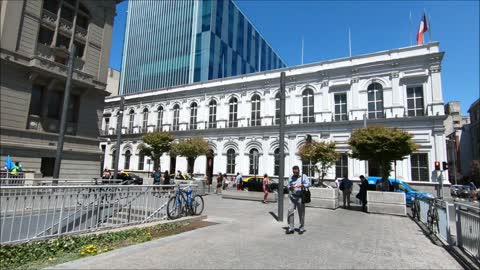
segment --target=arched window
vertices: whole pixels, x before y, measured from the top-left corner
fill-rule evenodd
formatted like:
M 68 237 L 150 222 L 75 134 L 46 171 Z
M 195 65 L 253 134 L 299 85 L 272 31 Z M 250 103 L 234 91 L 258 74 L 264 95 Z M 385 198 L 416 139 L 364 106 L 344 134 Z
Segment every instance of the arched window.
M 211 100 L 209 104 L 209 119 L 208 128 L 216 128 L 217 126 L 216 120 L 217 104 L 215 100 Z
M 125 170 L 129 170 L 130 168 L 130 162 L 131 154 L 130 150 L 127 150 L 125 153 L 125 157 L 124 168 Z
M 196 103 L 192 103 L 190 107 L 190 129 L 193 130 L 197 129 L 197 105 Z
M 374 119 L 379 118 L 383 118 L 384 116 L 383 105 L 383 95 L 382 86 L 378 83 L 373 83 L 368 86 L 367 92 L 368 98 L 368 118 Z
M 258 95 L 254 95 L 251 99 L 251 126 L 259 126 L 261 125 L 260 112 L 260 98 Z
M 148 118 L 149 112 L 147 108 L 146 107 L 143 111 L 142 129 L 142 133 L 146 133 L 148 128 Z
M 238 103 L 237 98 L 234 97 L 230 99 L 229 104 L 229 127 L 238 127 L 238 117 L 237 119 L 238 111 Z
M 303 109 L 302 113 L 303 123 L 310 123 L 314 122 L 314 101 L 313 90 L 309 89 L 307 89 L 303 91 L 302 95 Z
M 144 163 L 145 157 L 143 153 L 141 152 L 139 153 L 138 166 L 138 170 L 144 170 Z
M 280 151 L 278 147 L 276 150 L 275 148 L 274 155 L 274 175 L 279 175 L 280 167 Z
M 280 93 L 277 93 L 275 96 L 275 125 L 279 125 L 280 123 Z
M 112 153 L 112 157 L 111 161 L 112 159 L 111 165 L 111 169 L 114 169 L 115 167 L 116 150 L 113 150 Z
M 249 174 L 252 175 L 256 175 L 258 174 L 259 160 L 259 151 L 255 148 L 254 148 L 250 150 L 249 155 Z
M 234 149 L 229 149 L 227 152 L 227 170 L 226 170 L 228 174 L 234 174 L 235 172 L 235 164 L 236 154 Z
M 161 105 L 159 108 L 158 106 L 157 117 L 157 131 L 163 131 L 163 126 L 162 128 L 163 122 L 163 108 Z
M 129 121 L 128 132 L 129 134 L 133 133 L 134 123 L 134 118 L 135 114 L 134 110 L 130 110 L 129 115 Z
M 173 121 L 172 130 L 174 131 L 178 131 L 179 129 L 179 120 L 180 106 L 178 104 L 174 104 L 176 105 L 173 107 L 174 114 L 173 117 Z

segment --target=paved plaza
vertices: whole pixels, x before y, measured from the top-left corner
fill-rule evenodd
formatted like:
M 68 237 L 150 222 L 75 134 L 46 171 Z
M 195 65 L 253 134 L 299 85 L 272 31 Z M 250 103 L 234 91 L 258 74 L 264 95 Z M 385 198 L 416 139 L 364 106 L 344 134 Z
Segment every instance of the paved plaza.
M 443 247 L 434 245 L 422 232 L 416 224 L 406 217 L 370 214 L 352 210 L 339 209 L 333 210 L 306 208 L 306 233 L 302 235 L 286 235 L 283 228 L 287 223 L 278 223 L 269 212 L 277 212 L 277 204 L 263 204 L 259 202 L 223 199 L 216 195 L 209 195 L 205 197 L 207 220 L 218 224 L 207 227 L 137 245 L 116 250 L 96 256 L 82 259 L 57 266 L 56 269 L 205 269 L 209 268 L 222 269 L 333 269 L 461 269 L 461 267 Z

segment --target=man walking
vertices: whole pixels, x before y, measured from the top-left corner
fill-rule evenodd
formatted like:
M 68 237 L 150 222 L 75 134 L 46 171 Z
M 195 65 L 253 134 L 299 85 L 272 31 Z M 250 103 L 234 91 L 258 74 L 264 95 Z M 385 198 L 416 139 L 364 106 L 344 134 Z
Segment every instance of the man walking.
M 310 186 L 309 178 L 305 174 L 300 175 L 300 171 L 298 166 L 294 166 L 292 169 L 294 174 L 290 177 L 288 186 L 289 190 L 290 205 L 288 209 L 288 224 L 289 226 L 285 234 L 290 234 L 294 233 L 294 212 L 296 208 L 299 215 L 299 219 L 300 225 L 298 230 L 300 235 L 305 232 L 304 224 L 305 214 L 305 203 L 302 198 L 303 188 L 306 188 Z
M 345 177 L 342 181 L 340 185 L 340 190 L 342 190 L 343 194 L 343 208 L 350 208 L 350 196 L 352 192 L 352 189 L 353 185 L 352 181 L 347 178 L 349 177 Z

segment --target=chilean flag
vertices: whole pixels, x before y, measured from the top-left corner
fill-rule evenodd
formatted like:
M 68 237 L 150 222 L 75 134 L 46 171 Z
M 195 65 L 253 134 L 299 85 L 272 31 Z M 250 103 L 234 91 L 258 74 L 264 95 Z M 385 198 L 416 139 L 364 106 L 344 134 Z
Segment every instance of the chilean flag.
M 424 33 L 428 31 L 429 29 L 425 13 L 424 12 L 423 16 L 422 20 L 421 20 L 417 35 L 417 45 L 419 45 L 423 44 L 424 34 Z

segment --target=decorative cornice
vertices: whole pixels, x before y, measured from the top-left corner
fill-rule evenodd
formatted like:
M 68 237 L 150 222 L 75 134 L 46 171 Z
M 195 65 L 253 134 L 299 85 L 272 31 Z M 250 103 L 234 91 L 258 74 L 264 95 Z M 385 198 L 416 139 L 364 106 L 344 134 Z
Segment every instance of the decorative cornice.
M 441 66 L 439 65 L 431 65 L 429 69 L 431 73 L 437 73 L 441 71 Z

